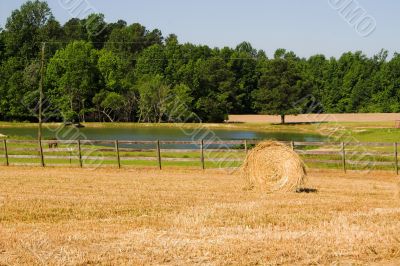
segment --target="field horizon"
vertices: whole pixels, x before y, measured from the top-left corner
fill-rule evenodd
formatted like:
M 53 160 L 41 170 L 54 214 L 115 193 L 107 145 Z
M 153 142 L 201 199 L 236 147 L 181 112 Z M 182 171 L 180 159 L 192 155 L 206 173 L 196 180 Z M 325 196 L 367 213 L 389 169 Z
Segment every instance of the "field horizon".
M 400 113 L 315 113 L 307 113 L 309 114 L 289 115 L 286 116 L 286 122 L 289 123 L 363 123 L 368 122 L 372 123 L 376 122 L 381 123 L 386 123 L 390 122 L 394 126 L 396 122 L 400 120 Z M 265 115 L 259 114 L 253 115 L 244 114 L 240 115 L 229 115 L 228 121 L 234 123 L 280 123 L 280 116 L 276 115 Z

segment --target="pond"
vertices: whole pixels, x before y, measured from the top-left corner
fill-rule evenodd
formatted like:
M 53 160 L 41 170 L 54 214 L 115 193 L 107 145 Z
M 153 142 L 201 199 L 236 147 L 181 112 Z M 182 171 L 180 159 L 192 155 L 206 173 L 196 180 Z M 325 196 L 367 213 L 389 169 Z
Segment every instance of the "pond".
M 272 139 L 282 141 L 324 141 L 325 137 L 317 134 L 278 132 L 266 132 L 251 130 L 223 129 L 181 129 L 176 127 L 160 126 L 144 126 L 140 127 L 98 128 L 91 127 L 78 129 L 73 127 L 62 128 L 61 130 L 45 128 L 43 134 L 45 139 L 56 138 L 66 140 L 71 139 L 108 140 L 155 140 L 184 141 L 199 140 L 203 139 L 232 140 L 237 140 Z M 12 137 L 14 136 L 32 138 L 36 138 L 37 134 L 37 127 L 7 127 L 5 128 L 0 128 L 0 133 Z

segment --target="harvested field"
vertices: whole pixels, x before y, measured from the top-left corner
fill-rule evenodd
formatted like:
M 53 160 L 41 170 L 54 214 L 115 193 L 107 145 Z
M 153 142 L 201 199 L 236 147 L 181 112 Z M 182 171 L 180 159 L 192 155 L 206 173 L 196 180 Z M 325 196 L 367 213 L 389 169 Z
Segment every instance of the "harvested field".
M 318 193 L 302 194 L 288 193 L 266 195 L 255 192 L 242 190 L 239 174 L 229 174 L 217 171 L 153 170 L 128 170 L 104 169 L 93 171 L 84 169 L 0 167 L 0 264 L 12 265 L 19 264 L 64 264 L 68 265 L 105 264 L 251 264 L 340 264 L 400 263 L 400 199 L 398 193 L 398 177 L 386 172 L 377 172 L 366 174 L 353 173 L 345 174 L 334 171 L 310 171 L 308 181 L 308 187 L 318 189 Z

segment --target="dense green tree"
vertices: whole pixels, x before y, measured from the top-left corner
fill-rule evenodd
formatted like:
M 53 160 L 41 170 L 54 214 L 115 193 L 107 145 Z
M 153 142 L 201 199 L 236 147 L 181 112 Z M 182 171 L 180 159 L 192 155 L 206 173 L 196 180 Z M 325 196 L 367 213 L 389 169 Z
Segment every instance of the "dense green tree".
M 110 33 L 110 29 L 105 21 L 105 18 L 103 14 L 91 14 L 84 20 L 84 24 L 86 29 L 88 40 L 92 42 L 92 44 L 95 48 L 100 49 L 104 47 L 105 43 L 107 40 Z
M 125 98 L 121 95 L 115 92 L 113 92 L 101 91 L 101 92 L 95 95 L 93 99 L 93 102 L 97 108 L 97 111 L 106 117 L 109 122 L 114 122 L 119 115 L 120 115 L 121 111 L 125 106 Z
M 171 100 L 170 95 L 170 87 L 163 79 L 159 74 L 155 76 L 144 76 L 138 83 L 138 89 L 140 98 L 139 103 L 139 121 L 144 122 L 155 122 L 159 123 L 163 121 L 168 115 L 168 107 Z
M 23 79 L 24 67 L 20 67 L 24 64 L 22 63 L 20 58 L 16 57 L 10 57 L 4 61 L 1 67 L 0 72 L 1 73 L 0 78 L 0 114 L 3 119 L 8 120 L 31 120 L 35 115 L 30 112 L 27 107 L 23 105 L 23 100 L 27 91 L 21 90 L 21 82 Z
M 145 27 L 138 23 L 133 24 L 128 26 L 114 27 L 111 32 L 106 44 L 106 48 L 116 53 L 122 57 L 134 60 L 141 51 L 150 46 L 156 44 L 162 44 L 162 38 L 160 30 L 156 30 L 149 32 Z
M 230 57 L 229 67 L 234 74 L 235 80 L 235 84 L 237 84 L 237 91 L 234 97 L 233 106 L 232 112 L 239 114 L 248 114 L 253 112 L 251 104 L 252 102 L 251 95 L 254 90 L 257 89 L 258 78 L 256 69 L 257 67 L 258 54 L 256 50 L 252 47 L 250 43 L 244 42 L 237 46 L 235 50 Z
M 44 34 L 43 29 L 47 26 L 46 30 L 50 33 L 49 29 L 52 25 L 46 25 L 49 23 L 54 24 L 55 22 L 51 11 L 47 3 L 38 0 L 34 1 L 29 1 L 23 4 L 20 9 L 13 11 L 11 15 L 7 20 L 5 27 L 4 40 L 6 48 L 6 53 L 10 56 L 17 56 L 29 60 L 37 58 L 42 42 L 48 40 L 49 36 L 50 35 Z
M 112 52 L 105 50 L 101 50 L 99 53 L 99 57 L 98 61 L 97 66 L 104 81 L 105 85 L 108 90 L 113 91 L 122 92 L 124 89 L 124 83 L 126 75 L 124 69 L 126 66 L 125 61 L 123 60 Z
M 371 101 L 368 111 L 373 112 L 400 112 L 400 54 L 396 53 L 392 59 L 388 63 L 383 65 L 380 72 L 375 76 L 374 84 L 375 92 L 371 96 Z
M 165 69 L 167 65 L 167 59 L 165 54 L 164 47 L 158 44 L 156 44 L 149 47 L 142 52 L 139 57 L 137 61 L 136 70 L 137 75 L 140 77 L 148 75 L 164 75 Z
M 121 58 L 117 55 L 110 51 L 104 49 L 99 52 L 98 67 L 102 79 L 101 83 L 105 85 L 104 86 L 106 92 L 114 92 L 124 98 L 120 105 L 122 108 L 118 109 L 121 114 L 117 118 L 127 121 L 133 121 L 135 117 L 134 116 L 137 104 L 138 93 L 135 86 L 135 82 L 134 75 L 133 71 L 127 71 L 129 68 L 129 62 Z
M 312 56 L 307 60 L 303 74 L 303 78 L 307 79 L 311 84 L 311 90 L 314 98 L 320 102 L 322 102 L 324 98 L 325 88 L 326 86 L 327 70 L 329 63 L 326 59 L 324 55 L 316 55 Z M 319 109 L 318 111 L 323 111 Z
M 291 114 L 298 114 L 301 110 L 296 104 L 300 101 L 305 92 L 306 87 L 304 85 L 300 70 L 298 66 L 298 59 L 293 54 L 280 49 L 275 54 L 275 58 L 269 62 L 259 82 L 259 88 L 253 92 L 254 102 L 254 107 L 261 111 L 263 113 L 273 115 L 281 115 L 281 124 L 285 124 L 285 116 Z
M 86 22 L 78 18 L 73 18 L 66 22 L 63 26 L 63 30 L 64 36 L 63 41 L 67 43 L 72 42 L 70 41 L 85 40 L 87 41 L 88 39 L 87 31 L 85 26 L 84 23 Z
M 0 64 L 1 66 L 2 62 L 5 58 L 5 47 L 4 36 L 4 32 L 2 28 L 0 26 Z
M 85 121 L 85 116 L 86 110 L 91 106 L 87 99 L 92 99 L 95 93 L 96 88 L 99 86 L 98 81 L 99 74 L 97 68 L 98 54 L 91 44 L 84 41 L 76 41 L 71 43 L 64 49 L 59 50 L 50 61 L 47 70 L 47 77 L 49 90 L 48 94 L 52 102 L 60 111 L 65 121 L 69 121 L 77 118 L 81 121 Z
M 4 31 L 1 32 L 0 56 L 3 58 L 1 68 L 1 107 L 2 117 L 10 119 L 25 120 L 35 120 L 35 108 L 31 105 L 36 105 L 37 87 L 38 74 L 37 69 L 40 49 L 43 41 L 54 42 L 62 35 L 59 24 L 52 15 L 51 11 L 46 2 L 38 1 L 27 1 L 18 9 L 12 12 L 11 16 L 7 20 Z M 57 48 L 47 50 L 47 56 L 51 57 Z
M 235 99 L 237 88 L 234 82 L 234 75 L 229 69 L 226 62 L 221 58 L 217 57 L 212 57 L 206 60 L 199 60 L 196 67 L 198 82 L 198 86 L 194 88 L 193 93 L 197 100 L 196 105 L 196 112 L 207 121 L 214 122 L 221 122 L 225 120 L 228 114 L 232 109 L 233 103 Z
M 283 123 L 285 115 L 306 112 L 400 112 L 400 55 L 396 54 L 390 59 L 387 51 L 383 50 L 371 58 L 360 52 L 348 52 L 337 58 L 326 58 L 323 54 L 302 59 L 284 49 L 278 49 L 272 59 L 268 58 L 264 51 L 254 49 L 250 43 L 244 41 L 235 47 L 211 48 L 205 45 L 181 44 L 174 33 L 164 38 L 159 29 L 150 30 L 138 23 L 129 24 L 122 20 L 108 24 L 103 14 L 91 14 L 84 19 L 73 18 L 61 26 L 53 16 L 47 2 L 36 0 L 27 1 L 8 18 L 4 29 L 0 29 L 0 120 L 23 120 L 36 121 L 36 114 L 40 73 L 40 47 L 46 42 L 45 57 L 46 74 L 45 85 L 46 99 L 51 104 L 46 107 L 45 117 L 50 120 L 85 121 L 146 121 L 150 122 L 175 121 L 188 121 L 221 122 L 230 114 L 264 113 L 281 115 Z
M 192 122 L 195 118 L 193 111 L 192 104 L 194 99 L 191 95 L 191 91 L 189 87 L 183 84 L 179 84 L 172 89 L 168 98 L 167 105 L 167 115 L 166 113 L 167 122 Z
M 179 44 L 178 38 L 175 34 L 170 34 L 166 39 L 165 47 L 164 51 L 165 57 L 167 62 L 165 67 L 164 74 L 165 78 L 170 84 L 175 85 L 183 82 L 183 78 L 182 76 L 185 69 L 187 63 L 189 62 L 190 58 L 185 58 L 183 50 L 182 45 Z

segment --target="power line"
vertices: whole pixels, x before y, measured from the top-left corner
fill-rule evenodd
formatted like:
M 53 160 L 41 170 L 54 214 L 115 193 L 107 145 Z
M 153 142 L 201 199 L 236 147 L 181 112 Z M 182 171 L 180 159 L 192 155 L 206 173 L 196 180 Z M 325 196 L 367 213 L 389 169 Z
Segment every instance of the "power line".
M 188 61 L 193 60 L 195 61 L 203 59 L 205 60 L 218 58 L 228 62 L 231 61 L 243 61 L 247 60 L 252 61 L 258 61 L 261 59 L 259 58 L 224 58 L 217 56 L 204 56 L 206 57 L 190 58 L 191 57 L 185 58 L 159 58 L 143 59 L 146 61 L 158 61 Z M 40 62 L 41 59 L 27 59 L 24 57 L 19 57 L 11 56 L 2 61 L 3 62 L 4 62 L 11 58 L 20 59 L 26 62 Z M 45 61 L 82 61 L 78 59 L 64 58 L 66 59 L 60 59 L 52 57 L 51 58 L 47 57 L 49 58 L 45 58 Z M 131 58 L 126 60 L 130 61 L 135 61 L 142 60 L 139 58 Z M 120 56 L 117 53 L 116 56 Z

